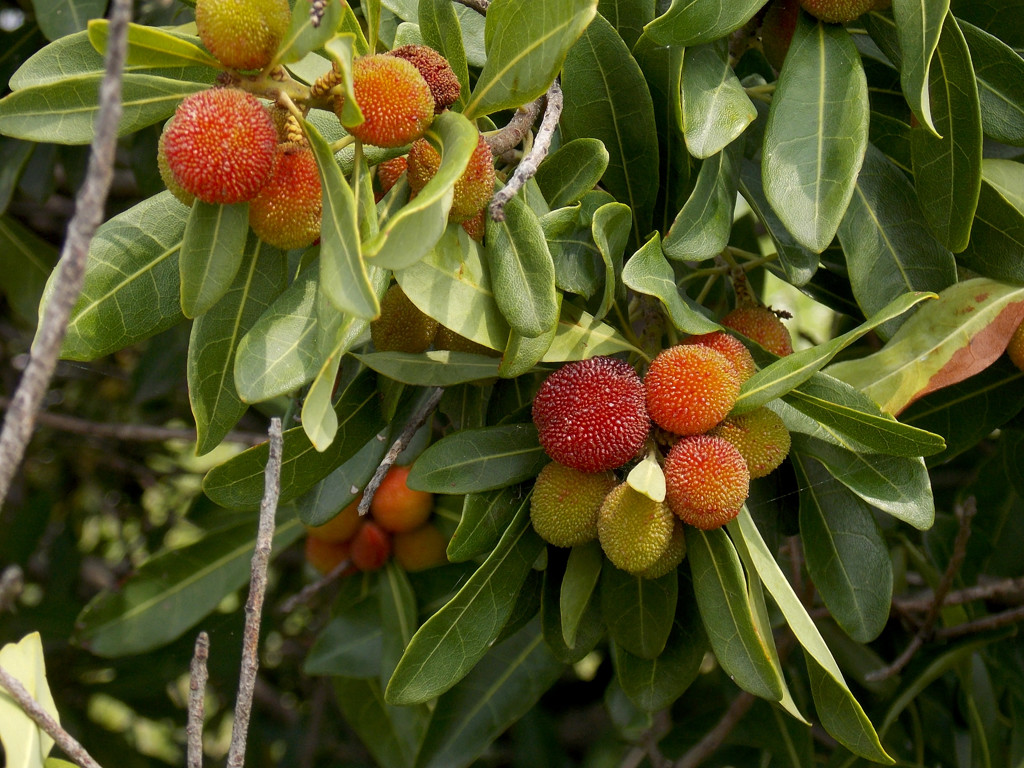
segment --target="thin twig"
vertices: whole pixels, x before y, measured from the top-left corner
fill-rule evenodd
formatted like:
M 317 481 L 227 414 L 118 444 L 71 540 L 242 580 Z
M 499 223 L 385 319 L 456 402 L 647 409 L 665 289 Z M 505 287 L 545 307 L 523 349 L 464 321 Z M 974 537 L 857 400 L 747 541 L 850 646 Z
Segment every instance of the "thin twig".
M 21 594 L 24 587 L 24 574 L 20 566 L 13 564 L 4 569 L 0 576 L 0 613 L 12 610 Z
M 504 221 L 504 207 L 536 172 L 548 153 L 553 135 L 561 115 L 564 101 L 563 96 L 558 80 L 554 80 L 545 96 L 546 104 L 543 118 L 532 147 L 529 152 L 522 160 L 506 186 L 497 192 L 492 199 L 489 210 L 491 218 L 496 221 Z
M 368 512 L 373 498 L 388 472 L 404 449 L 408 446 L 414 436 L 440 402 L 444 392 L 444 388 L 436 387 L 431 395 L 411 417 L 396 440 L 388 451 L 364 490 L 358 508 L 359 516 L 365 516 Z
M 25 714 L 47 733 L 67 756 L 82 768 L 102 768 L 79 742 L 73 737 L 35 700 L 18 679 L 0 666 L 0 686 L 6 689 Z
M 208 678 L 207 662 L 209 653 L 209 638 L 206 632 L 201 631 L 197 637 L 190 669 L 189 696 L 187 714 L 187 768 L 202 768 L 203 760 L 203 733 L 205 709 L 205 697 Z
M 86 178 L 77 196 L 76 211 L 69 224 L 51 299 L 46 304 L 28 362 L 5 417 L 0 439 L 0 508 L 4 504 L 13 478 L 22 460 L 33 431 L 37 415 L 52 377 L 72 309 L 81 291 L 90 243 L 104 215 L 104 206 L 112 179 L 118 128 L 122 112 L 120 96 L 128 27 L 133 6 L 129 0 L 116 0 L 111 11 L 105 73 L 99 91 L 99 107 Z
M 935 591 L 932 605 L 923 622 L 907 647 L 896 660 L 886 667 L 872 672 L 866 675 L 866 680 L 873 682 L 887 679 L 899 673 L 908 663 L 931 635 L 956 575 L 965 557 L 967 545 L 971 532 L 971 521 L 977 510 L 975 497 L 969 496 L 957 510 L 959 526 L 948 565 Z
M 197 439 L 196 429 L 162 427 L 158 426 L 121 423 L 107 423 L 95 422 L 68 415 L 39 412 L 36 418 L 37 424 L 62 431 L 91 437 L 108 438 L 133 442 L 161 442 L 169 440 L 180 440 L 194 443 Z M 247 445 L 255 445 L 266 441 L 266 434 L 253 432 L 233 431 L 225 436 L 224 441 Z M 0 409 L 8 409 L 11 403 L 9 399 L 0 397 Z
M 508 123 L 499 130 L 485 136 L 485 140 L 494 156 L 499 156 L 520 145 L 526 137 L 540 113 L 544 97 L 541 97 L 519 107 Z
M 943 605 L 955 605 L 979 600 L 1009 602 L 1024 600 L 1024 578 L 1016 578 L 990 582 L 950 592 L 946 597 Z M 934 593 L 928 593 L 921 596 L 895 599 L 892 604 L 901 612 L 909 613 L 927 611 L 931 608 L 934 602 Z
M 271 420 L 269 431 L 270 442 L 269 453 L 264 475 L 265 489 L 261 504 L 256 543 L 252 561 L 249 593 L 245 608 L 245 620 L 239 688 L 236 700 L 235 715 L 226 765 L 230 768 L 241 768 L 244 762 L 247 736 L 259 663 L 258 655 L 260 628 L 264 598 L 267 585 L 267 576 L 275 526 L 275 518 L 280 490 L 280 477 L 283 442 L 281 420 L 276 417 Z
M 673 768 L 695 768 L 716 751 L 755 702 L 755 697 L 745 690 L 734 699 L 716 725 L 693 747 L 674 763 Z
M 455 0 L 453 1 L 476 11 L 482 15 L 486 15 L 487 10 L 490 4 L 490 0 Z
M 351 565 L 351 561 L 346 558 L 340 562 L 330 571 L 314 582 L 305 586 L 300 592 L 287 599 L 280 607 L 279 611 L 286 614 L 291 612 L 299 605 L 306 603 L 317 593 L 340 577 Z
M 945 640 L 957 638 L 1007 626 L 1024 620 L 1024 605 L 1019 607 L 987 616 L 983 618 L 940 629 L 934 634 L 937 638 Z

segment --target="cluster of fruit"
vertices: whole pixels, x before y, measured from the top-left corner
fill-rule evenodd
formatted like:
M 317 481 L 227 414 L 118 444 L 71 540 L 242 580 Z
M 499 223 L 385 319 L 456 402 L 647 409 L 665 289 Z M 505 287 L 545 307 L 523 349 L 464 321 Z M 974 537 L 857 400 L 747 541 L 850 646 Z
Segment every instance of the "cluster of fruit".
M 553 460 L 537 477 L 531 503 L 531 518 L 538 535 L 557 547 L 572 547 L 597 538 L 606 556 L 617 568 L 648 578 L 656 578 L 674 569 L 685 557 L 684 523 L 706 530 L 721 527 L 738 514 L 749 493 L 749 480 L 770 474 L 787 457 L 791 438 L 781 419 L 766 406 L 730 417 L 743 383 L 757 370 L 750 353 L 738 337 L 719 331 L 689 339 L 656 355 L 642 381 L 629 363 L 605 356 L 566 364 L 544 381 L 533 403 L 533 417 L 542 447 Z M 780 357 L 793 352 L 789 333 L 776 314 L 764 306 L 735 309 L 721 320 L 722 325 L 741 333 Z M 633 462 L 647 448 L 649 460 L 658 460 L 664 475 L 664 493 L 637 490 L 613 472 Z
M 371 501 L 369 515 L 363 518 L 358 511 L 361 494 L 324 525 L 307 528 L 305 554 L 307 561 L 321 573 L 328 573 L 347 561 L 351 567 L 344 572 L 371 571 L 381 568 L 392 556 L 406 571 L 417 571 L 447 562 L 446 554 L 447 542 L 440 530 L 430 521 L 434 504 L 433 494 L 410 489 L 406 483 L 410 468 L 395 466 L 389 471 Z

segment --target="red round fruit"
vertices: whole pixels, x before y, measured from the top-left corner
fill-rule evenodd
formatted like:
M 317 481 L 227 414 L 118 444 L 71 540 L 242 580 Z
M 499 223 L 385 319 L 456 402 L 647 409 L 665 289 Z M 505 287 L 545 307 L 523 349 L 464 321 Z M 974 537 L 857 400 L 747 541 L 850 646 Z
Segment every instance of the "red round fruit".
M 390 535 L 378 525 L 371 521 L 367 521 L 360 528 L 351 542 L 350 556 L 354 566 L 362 571 L 372 571 L 381 568 L 387 561 L 390 556 L 392 544 Z
M 595 473 L 617 468 L 634 458 L 643 446 L 650 430 L 650 422 L 645 405 L 643 385 L 632 366 L 623 361 L 607 357 L 597 357 L 570 363 L 553 373 L 544 381 L 534 401 L 532 412 L 542 447 L 553 460 L 580 471 Z
M 344 562 L 348 562 L 350 558 L 350 542 L 333 542 L 327 541 L 311 535 L 306 538 L 304 550 L 306 560 L 320 573 L 327 574 Z M 352 572 L 356 569 L 352 567 Z
M 460 94 L 461 87 L 457 77 L 445 57 L 429 46 L 411 44 L 398 47 L 390 51 L 388 55 L 401 57 L 413 64 L 424 78 L 428 85 L 435 103 L 435 114 L 439 114 L 457 101 Z
M 295 143 L 284 143 L 277 146 L 275 168 L 270 178 L 249 205 L 249 223 L 255 233 L 266 243 L 285 250 L 307 247 L 320 236 L 322 210 L 322 191 L 318 168 L 315 157 L 309 148 Z
M 722 354 L 714 349 L 697 344 L 675 346 L 661 352 L 652 362 L 644 379 L 647 407 L 653 421 L 661 427 L 677 435 L 693 435 L 705 432 L 723 420 L 735 403 L 740 389 L 740 378 L 735 366 Z
M 749 471 L 739 451 L 730 443 L 722 438 L 706 435 L 696 435 L 679 441 L 670 451 L 665 460 L 666 499 L 671 510 L 685 523 L 707 530 L 720 527 L 737 516 L 749 492 Z

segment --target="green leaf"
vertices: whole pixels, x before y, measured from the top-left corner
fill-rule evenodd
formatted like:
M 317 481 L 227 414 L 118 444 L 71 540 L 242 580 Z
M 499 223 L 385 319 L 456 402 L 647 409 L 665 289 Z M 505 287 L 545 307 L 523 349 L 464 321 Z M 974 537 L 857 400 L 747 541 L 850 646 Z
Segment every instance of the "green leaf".
M 719 254 L 727 245 L 731 231 L 736 198 L 742 146 L 739 141 L 723 149 L 716 155 L 705 160 L 701 165 L 693 191 L 675 219 L 664 240 L 662 248 L 667 257 L 682 261 L 696 261 L 711 258 Z
M 798 242 L 816 253 L 823 251 L 832 240 L 852 196 L 867 144 L 869 116 L 867 82 L 856 45 L 844 28 L 819 22 L 814 25 L 806 14 L 801 14 L 770 107 L 764 138 L 762 174 L 765 194 L 780 219 Z
M 356 202 L 352 190 L 337 164 L 329 146 L 315 127 L 307 120 L 305 127 L 312 151 L 316 157 L 323 193 L 323 214 L 320 249 L 320 288 L 340 311 L 369 319 L 376 317 L 380 310 L 378 298 L 369 277 L 361 251 Z
M 922 307 L 908 320 L 882 349 L 864 358 L 837 363 L 829 368 L 828 373 L 858 388 L 878 403 L 883 411 L 896 414 L 913 401 L 929 393 L 958 382 L 988 367 L 1003 351 L 1010 335 L 1024 318 L 1024 288 L 1009 285 L 985 278 L 975 278 L 958 283 L 943 291 L 938 300 Z
M 832 655 L 809 615 L 765 543 L 745 505 L 735 520 L 729 523 L 730 533 L 743 541 L 759 576 L 778 606 L 791 630 L 805 651 L 818 713 L 824 727 L 848 749 L 869 759 L 887 764 L 894 762 L 883 749 L 873 727 L 847 686 L 841 672 Z M 823 705 L 827 700 L 830 710 L 825 712 Z
M 633 654 L 615 645 L 613 659 L 618 680 L 624 692 L 635 705 L 646 711 L 655 712 L 671 706 L 690 686 L 698 676 L 708 643 L 689 581 L 685 580 L 685 589 L 681 589 L 671 631 L 664 650 L 656 658 L 647 660 Z
M 654 659 L 662 653 L 672 628 L 678 597 L 678 576 L 674 570 L 656 579 L 649 579 L 620 570 L 606 560 L 602 573 L 600 588 L 602 613 L 611 640 L 629 652 L 643 659 Z
M 1024 263 L 1020 258 L 1021 249 L 1024 249 L 1024 166 L 1013 161 L 990 158 L 982 161 L 982 185 L 977 209 L 968 246 L 958 257 L 960 263 L 984 276 L 1013 283 L 1024 283 Z
M 543 362 L 558 362 L 578 360 L 600 355 L 610 355 L 620 352 L 638 352 L 637 348 L 627 341 L 617 329 L 598 320 L 588 313 L 568 302 L 563 302 L 555 335 L 547 351 L 542 358 Z
M 881 411 L 876 403 L 858 390 L 840 380 L 818 372 L 802 385 L 783 396 L 786 403 L 818 422 L 820 428 L 832 434 L 836 443 L 852 449 L 909 457 L 932 455 L 943 450 L 946 445 L 940 435 L 898 422 L 890 415 Z
M 370 595 L 341 611 L 319 632 L 303 664 L 303 672 L 308 675 L 330 675 L 357 678 L 376 678 L 380 670 L 382 638 L 383 631 L 379 601 Z
M 1016 146 L 1024 146 L 1024 61 L 1017 52 L 997 38 L 961 19 L 958 23 L 968 45 L 973 66 L 977 80 L 983 130 L 985 134 L 998 141 Z
M 311 0 L 296 0 L 292 8 L 292 15 L 289 28 L 279 46 L 270 67 L 298 62 L 309 53 L 323 47 L 337 33 L 345 4 L 341 3 L 327 3 L 320 7 L 322 15 L 320 25 L 313 27 L 310 13 L 312 6 Z
M 666 484 L 664 472 L 657 458 L 656 452 L 652 451 L 632 468 L 627 476 L 627 483 L 632 489 L 656 502 L 664 502 L 666 495 Z
M 272 301 L 285 289 L 287 278 L 285 254 L 252 236 L 243 258 L 242 267 L 227 293 L 213 308 L 194 321 L 190 337 L 187 367 L 189 397 L 197 428 L 196 455 L 205 454 L 217 446 L 246 410 L 235 389 L 234 366 L 237 347 L 242 337 Z
M 103 0 L 33 0 L 34 16 L 47 39 L 54 40 L 84 30 L 89 20 L 103 15 L 106 4 Z
M 893 0 L 893 10 L 899 41 L 901 56 L 897 63 L 900 70 L 902 89 L 914 114 L 934 135 L 942 135 L 942 131 L 937 129 L 932 119 L 931 100 L 929 92 L 930 70 L 950 4 L 948 0 Z
M 532 209 L 519 197 L 513 197 L 505 207 L 505 219 L 499 223 L 486 216 L 485 254 L 492 279 L 495 301 L 513 331 L 525 337 L 532 338 L 546 334 L 555 326 L 558 316 L 558 306 L 556 301 L 554 265 L 540 223 Z
M 931 486 L 923 460 L 879 454 L 856 453 L 817 439 L 797 434 L 793 438 L 793 452 L 806 454 L 820 461 L 833 477 L 869 504 L 921 530 L 929 529 L 934 521 L 935 509 Z
M 645 27 L 645 34 L 658 44 L 687 47 L 715 40 L 725 36 L 745 25 L 764 4 L 764 0 L 672 0 L 669 10 Z
M 479 141 L 479 133 L 475 126 L 460 114 L 448 111 L 437 117 L 424 135 L 441 154 L 440 166 L 435 174 L 416 196 L 384 224 L 379 232 L 363 244 L 364 255 L 376 266 L 397 270 L 408 268 L 428 254 L 445 232 L 456 181 L 461 177 Z
M 520 506 L 519 500 L 520 490 L 512 485 L 492 491 L 466 494 L 459 523 L 448 544 L 447 555 L 450 562 L 462 562 L 491 551 L 509 525 Z
M 605 633 L 605 628 L 599 599 L 588 600 L 583 606 L 578 622 L 573 628 L 573 642 L 570 646 L 566 641 L 562 624 L 561 595 L 567 561 L 563 551 L 549 548 L 547 552 L 547 566 L 543 572 L 540 612 L 545 641 L 549 649 L 558 660 L 566 664 L 576 664 L 592 652 Z M 599 576 L 600 570 L 599 566 L 595 576 Z
M 256 535 L 256 518 L 210 530 L 198 541 L 185 547 L 163 551 L 149 559 L 115 591 L 103 591 L 87 605 L 77 618 L 73 640 L 91 653 L 108 658 L 142 653 L 162 646 L 177 638 L 216 608 L 222 599 L 248 582 Z M 296 518 L 288 518 L 281 509 L 272 551 L 278 552 L 297 540 L 304 530 Z
M 912 186 L 903 174 L 879 150 L 869 146 L 848 208 L 839 227 L 838 236 L 845 255 L 852 291 L 865 315 L 870 316 L 907 291 L 940 291 L 957 281 L 956 265 L 952 254 L 932 237 Z M 897 318 L 878 329 L 883 338 L 891 337 L 901 321 Z
M 719 153 L 741 135 L 746 128 L 757 116 L 757 111 L 747 95 L 730 64 L 727 41 L 721 39 L 712 43 L 686 48 L 683 66 L 681 98 L 683 127 L 686 144 L 690 154 L 698 158 L 709 158 Z
M 248 203 L 232 205 L 218 205 L 196 200 L 192 206 L 183 237 L 179 259 L 182 311 L 187 318 L 198 317 L 215 305 L 231 286 L 242 262 L 248 231 Z
M 871 507 L 833 478 L 817 462 L 807 460 L 803 455 L 794 454 L 793 461 L 801 488 L 799 513 L 800 529 L 808 572 L 833 617 L 850 637 L 858 642 L 868 643 L 879 635 L 888 620 L 893 586 L 892 566 L 884 540 L 873 517 Z
M 918 292 L 905 294 L 892 302 L 882 310 L 871 316 L 866 322 L 854 329 L 823 344 L 793 353 L 778 360 L 755 374 L 743 384 L 733 412 L 742 413 L 751 410 L 785 394 L 801 384 L 822 368 L 840 351 L 879 325 L 898 316 L 926 298 L 935 298 L 934 294 Z
M 145 25 L 130 23 L 128 27 L 127 39 L 128 47 L 125 65 L 131 67 L 164 68 L 201 66 L 222 69 L 222 65 L 196 43 L 198 39 Z M 88 39 L 98 53 L 105 55 L 109 36 L 109 22 L 105 19 L 93 19 L 88 22 L 87 29 Z
M 620 37 L 603 17 L 597 16 L 567 56 L 562 75 L 564 106 L 560 126 L 564 140 L 586 137 L 600 140 L 609 153 L 609 164 L 602 178 L 602 186 L 620 202 L 629 206 L 633 213 L 634 238 L 650 231 L 658 183 L 658 141 L 652 101 L 643 73 Z
M 99 226 L 90 248 L 83 289 L 73 309 L 61 353 L 65 359 L 92 360 L 128 346 L 173 326 L 183 319 L 179 299 L 178 255 L 189 211 L 167 191 L 140 203 Z M 53 280 L 52 276 L 42 302 L 48 302 Z
M 454 111 L 462 112 L 469 98 L 470 86 L 468 64 L 462 37 L 462 31 L 454 4 L 445 0 L 418 0 L 418 24 L 425 43 L 445 57 L 459 81 L 460 87 L 459 97 L 452 107 Z
M 437 493 L 453 494 L 470 493 L 492 490 L 533 478 L 549 460 L 537 440 L 537 430 L 532 423 L 506 425 L 459 431 L 449 435 L 434 443 L 418 458 L 407 480 L 411 488 Z
M 383 633 L 380 667 L 380 680 L 382 687 L 386 686 L 388 681 L 410 642 L 418 626 L 416 597 L 405 571 L 393 560 L 389 560 L 382 571 L 378 584 L 378 602 L 380 607 L 381 625 Z
M 525 337 L 514 331 L 510 332 L 508 341 L 498 367 L 498 375 L 504 378 L 514 378 L 528 372 L 543 359 L 550 349 L 556 335 L 561 326 L 560 322 L 556 322 L 548 331 L 537 337 Z M 556 308 L 561 316 L 563 294 L 556 293 Z
M 528 504 L 524 501 L 496 548 L 449 602 L 422 625 L 412 639 L 387 688 L 386 697 L 391 704 L 411 704 L 427 701 L 447 691 L 466 675 L 485 654 L 510 615 L 520 588 L 545 544 L 535 533 L 529 521 Z
M 59 254 L 56 248 L 11 217 L 0 215 L 0 287 L 9 306 L 28 323 L 35 326 L 40 299 L 48 277 L 57 261 Z
M 564 644 L 569 648 L 575 648 L 577 644 L 577 636 L 582 622 L 590 607 L 596 603 L 594 592 L 601 574 L 604 557 L 600 546 L 595 540 L 591 542 L 573 547 L 570 551 L 560 587 L 559 600 L 559 620 Z
M 911 144 L 915 187 L 927 221 L 940 242 L 954 252 L 961 252 L 967 245 L 980 191 L 983 135 L 977 83 L 966 43 L 954 17 L 948 14 L 935 55 L 935 63 L 930 72 L 932 115 L 938 136 L 921 125 L 911 129 Z
M 353 355 L 370 368 L 396 381 L 415 386 L 438 386 L 445 387 L 497 376 L 499 361 L 494 358 L 476 354 L 438 350 L 432 350 L 419 354 L 392 352 L 380 352 Z
M 595 315 L 598 319 L 604 318 L 611 309 L 618 293 L 624 296 L 624 292 L 617 283 L 616 276 L 621 273 L 624 253 L 630 233 L 632 217 L 629 208 L 621 203 L 611 202 L 600 206 L 594 213 L 591 222 L 592 235 L 605 268 L 603 297 Z
M 696 304 L 677 288 L 672 267 L 664 257 L 659 236 L 656 232 L 626 263 L 621 276 L 624 284 L 638 293 L 653 296 L 661 301 L 676 329 L 686 334 L 702 334 L 721 329 L 718 324 L 704 316 Z
M 546 157 L 539 167 L 535 178 L 548 203 L 553 210 L 579 202 L 583 195 L 595 187 L 607 169 L 609 162 L 609 152 L 600 140 L 589 138 L 579 138 L 565 143 L 554 152 Z
M 467 117 L 473 118 L 520 106 L 542 95 L 562 68 L 568 51 L 595 17 L 597 9 L 597 0 L 565 0 L 556 4 L 540 0 L 494 0 L 488 8 L 485 31 L 487 59 L 464 111 Z
M 372 438 L 355 454 L 292 503 L 302 523 L 308 526 L 319 526 L 334 518 L 341 510 L 357 498 L 380 464 L 389 447 L 386 429 Z
M 752 694 L 778 702 L 783 696 L 784 684 L 762 638 L 757 631 L 739 559 L 733 545 L 723 529 L 706 531 L 686 526 L 687 557 L 690 566 L 696 598 L 703 625 L 718 662 L 735 683 Z
M 93 140 L 95 119 L 98 113 L 99 87 L 103 77 L 100 73 L 71 76 L 52 84 L 25 87 L 0 99 L 0 133 L 27 140 L 72 145 L 88 144 Z M 209 88 L 210 82 L 183 81 L 149 74 L 126 73 L 123 77 L 122 96 L 122 113 L 117 135 L 125 136 L 168 117 L 185 96 Z
M 303 271 L 281 295 L 276 298 L 248 332 L 242 338 L 238 346 L 234 367 L 235 386 L 241 399 L 248 403 L 260 402 L 292 391 L 312 380 L 318 369 L 317 321 L 318 265 L 315 261 Z
M 4 690 L 0 695 L 0 739 L 4 748 L 6 764 L 12 767 L 36 768 L 42 766 L 54 743 L 53 738 L 40 728 Z M 19 682 L 48 715 L 59 722 L 59 714 L 46 678 L 45 663 L 42 641 L 38 632 L 33 632 L 23 637 L 18 643 L 9 643 L 0 648 L 0 667 Z
M 514 635 L 492 649 L 459 684 L 440 697 L 416 764 L 418 768 L 464 768 L 474 762 L 497 737 L 529 711 L 562 674 L 565 668 L 552 654 L 545 643 L 538 620 L 533 620 Z
M 339 420 L 338 436 L 327 451 L 317 452 L 301 426 L 285 431 L 281 475 L 281 501 L 286 502 L 302 494 L 355 454 L 384 426 L 373 375 L 361 375 L 343 391 L 335 407 Z M 203 489 L 208 497 L 219 505 L 234 509 L 253 508 L 259 504 L 263 493 L 263 474 L 269 451 L 268 443 L 264 443 L 245 451 L 210 471 L 203 480 Z
M 337 701 L 346 722 L 357 734 L 380 768 L 410 768 L 414 766 L 417 753 L 431 718 L 430 709 L 425 705 L 414 707 L 394 707 L 387 704 L 379 681 L 375 679 L 359 679 L 335 676 L 333 680 Z

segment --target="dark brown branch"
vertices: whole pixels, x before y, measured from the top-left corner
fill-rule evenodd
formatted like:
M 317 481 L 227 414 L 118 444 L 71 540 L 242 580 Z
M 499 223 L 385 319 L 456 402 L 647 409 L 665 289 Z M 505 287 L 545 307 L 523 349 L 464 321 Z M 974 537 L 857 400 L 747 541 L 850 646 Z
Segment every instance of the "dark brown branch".
M 70 759 L 83 768 L 102 768 L 79 742 L 73 737 L 32 697 L 19 680 L 0 666 L 0 686 L 7 690 L 11 696 L 29 718 L 51 737 Z
M 532 147 L 517 167 L 512 177 L 505 186 L 494 195 L 490 204 L 489 211 L 491 218 L 496 221 L 504 221 L 504 207 L 537 171 L 541 163 L 547 156 L 554 133 L 561 115 L 564 101 L 558 80 L 555 80 L 549 88 L 545 96 L 546 104 L 543 118 Z
M 520 145 L 526 137 L 540 113 L 543 96 L 518 108 L 516 112 L 506 125 L 494 133 L 485 136 L 485 140 L 494 155 L 499 156 Z
M 1017 578 L 990 582 L 950 592 L 946 597 L 943 605 L 950 605 L 961 604 L 978 600 L 1009 602 L 1016 602 L 1024 600 L 1024 578 Z M 893 601 L 895 608 L 904 613 L 922 612 L 930 610 L 934 602 L 934 592 L 915 597 L 898 598 Z
M 104 206 L 112 179 L 118 128 L 122 112 L 120 96 L 128 28 L 133 4 L 128 0 L 115 0 L 111 12 L 105 74 L 99 90 L 99 107 L 86 178 L 77 196 L 76 211 L 68 226 L 68 234 L 63 247 L 53 292 L 45 307 L 27 365 L 13 397 L 0 434 L 0 508 L 5 501 L 13 478 L 21 462 L 34 428 L 37 416 L 54 371 L 72 309 L 81 291 L 90 243 L 104 215 Z
M 252 561 L 249 593 L 245 608 L 245 620 L 239 690 L 236 698 L 235 715 L 227 761 L 228 768 L 241 768 L 244 762 L 248 727 L 251 715 L 253 698 L 259 666 L 258 649 L 263 604 L 267 585 L 267 576 L 275 526 L 275 517 L 280 491 L 280 477 L 283 442 L 281 420 L 275 417 L 271 421 L 269 432 L 270 441 L 269 454 L 264 474 L 265 490 L 261 505 L 255 548 Z
M 482 15 L 486 15 L 487 10 L 490 4 L 490 0 L 454 0 L 454 2 L 458 3 L 478 12 Z
M 203 768 L 203 733 L 205 709 L 205 697 L 208 678 L 207 662 L 209 653 L 209 639 L 206 632 L 200 632 L 197 637 L 190 669 L 189 698 L 188 702 L 186 731 L 187 737 L 187 768 Z
M 977 510 L 975 497 L 969 496 L 957 510 L 959 526 L 949 563 L 935 591 L 932 605 L 920 627 L 902 654 L 887 667 L 870 673 L 865 677 L 869 681 L 878 681 L 890 678 L 903 670 L 927 639 L 932 636 L 932 632 L 953 582 L 965 557 L 967 545 L 971 532 L 971 521 Z
M 996 629 L 1016 623 L 1024 621 L 1024 605 L 1015 608 L 972 621 L 940 629 L 934 634 L 937 638 L 945 640 L 952 639 Z
M 131 442 L 161 442 L 169 440 L 180 440 L 194 443 L 197 439 L 196 429 L 177 428 L 121 423 L 108 423 L 94 422 L 74 416 L 44 412 L 38 412 L 36 419 L 37 424 L 62 431 L 91 437 L 108 438 Z M 254 432 L 233 431 L 224 437 L 225 441 L 247 445 L 255 445 L 266 441 L 266 435 Z M 0 398 L 0 409 L 9 409 L 11 401 L 6 398 Z
M 411 417 L 396 440 L 388 451 L 364 490 L 362 498 L 358 506 L 358 511 L 361 516 L 368 514 L 373 497 L 390 469 L 394 464 L 400 454 L 409 444 L 416 433 L 423 425 L 439 403 L 444 393 L 444 388 L 436 387 L 431 395 Z
M 695 768 L 717 750 L 755 702 L 755 697 L 745 690 L 734 699 L 719 721 L 699 742 L 674 763 L 673 768 Z

